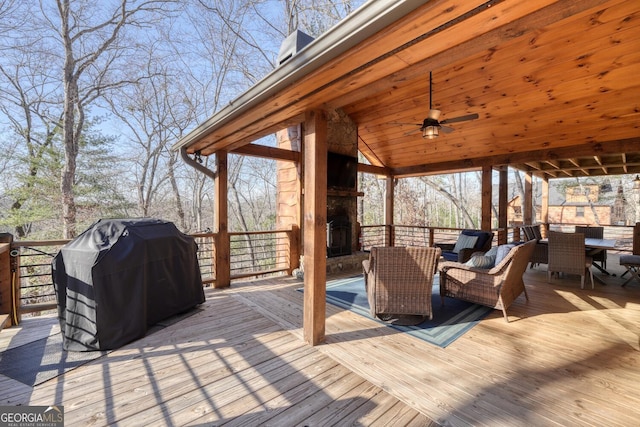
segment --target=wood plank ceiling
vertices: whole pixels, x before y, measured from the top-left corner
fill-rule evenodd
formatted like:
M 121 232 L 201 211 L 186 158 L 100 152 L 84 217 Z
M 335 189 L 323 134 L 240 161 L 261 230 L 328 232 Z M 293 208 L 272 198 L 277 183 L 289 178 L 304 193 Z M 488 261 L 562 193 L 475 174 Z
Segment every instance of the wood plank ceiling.
M 359 149 L 371 164 L 388 168 L 397 176 L 440 173 L 508 164 L 541 176 L 558 177 L 640 173 L 640 3 L 636 0 L 547 0 L 525 1 L 436 0 L 430 1 L 313 71 L 304 75 L 238 118 L 215 124 L 198 139 L 187 143 L 187 152 L 208 155 L 220 149 L 233 150 L 288 124 L 299 122 L 305 110 L 323 108 L 344 110 L 358 126 Z M 454 131 L 432 140 L 422 138 L 419 127 L 429 110 L 429 72 L 432 72 L 432 106 L 442 111 L 441 120 L 477 112 L 479 119 L 452 124 Z

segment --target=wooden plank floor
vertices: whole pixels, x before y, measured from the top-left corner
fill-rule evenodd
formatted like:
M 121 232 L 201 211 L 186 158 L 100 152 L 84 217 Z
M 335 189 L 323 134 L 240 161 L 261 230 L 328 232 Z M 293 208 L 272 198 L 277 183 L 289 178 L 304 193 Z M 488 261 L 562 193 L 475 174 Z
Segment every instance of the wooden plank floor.
M 495 311 L 459 339 L 444 349 L 436 347 L 331 305 L 327 307 L 327 342 L 317 348 L 372 383 L 381 387 L 438 423 L 445 425 L 526 426 L 562 425 L 567 426 L 640 426 L 640 284 L 632 283 L 621 289 L 620 267 L 615 254 L 609 254 L 609 269 L 618 276 L 601 276 L 607 285 L 596 284 L 594 289 L 580 289 L 578 277 L 567 277 L 547 283 L 546 265 L 527 271 L 525 279 L 530 298 L 528 303 L 522 295 L 509 310 L 510 323 L 505 322 L 500 311 Z M 232 288 L 238 297 L 301 337 L 301 294 L 292 291 L 299 283 L 286 287 L 279 283 L 258 285 L 249 284 Z
M 110 353 L 106 356 L 33 388 L 0 375 L 0 405 L 64 405 L 66 425 L 124 425 L 129 426 L 158 425 L 277 425 L 410 425 L 421 426 L 433 424 L 426 416 L 364 379 L 316 348 L 306 345 L 294 335 L 246 304 L 232 292 L 209 290 L 206 302 L 197 313 L 173 325 Z M 14 347 L 59 331 L 56 319 L 52 317 L 25 319 L 20 327 L 7 329 L 0 334 L 0 350 Z
M 622 288 L 620 277 L 603 277 L 607 285 L 581 291 L 577 277 L 547 282 L 544 265 L 525 273 L 530 302 L 520 297 L 509 310 L 510 324 L 496 311 L 446 348 L 439 348 L 332 305 L 327 306 L 327 342 L 312 349 L 301 342 L 302 294 L 296 290 L 302 282 L 289 277 L 236 283 L 228 290 L 209 290 L 204 310 L 190 318 L 118 350 L 101 359 L 34 388 L 22 386 L 8 393 L 9 383 L 0 379 L 1 404 L 64 404 L 68 425 L 306 425 L 429 425 L 431 419 L 442 425 L 530 426 L 636 426 L 640 421 L 640 284 L 634 283 Z M 10 328 L 0 333 L 0 350 L 9 341 L 19 342 L 20 334 Z M 609 269 L 622 273 L 615 256 L 609 256 Z

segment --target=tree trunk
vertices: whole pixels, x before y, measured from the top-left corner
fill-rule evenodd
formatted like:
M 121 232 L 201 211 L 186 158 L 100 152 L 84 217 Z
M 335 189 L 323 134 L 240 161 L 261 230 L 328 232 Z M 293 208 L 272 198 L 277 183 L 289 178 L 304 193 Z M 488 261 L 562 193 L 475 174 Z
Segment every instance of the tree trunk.
M 63 128 L 63 136 L 65 156 L 65 161 L 61 176 L 61 192 L 63 215 L 63 238 L 70 239 L 75 237 L 77 233 L 76 228 L 76 208 L 74 192 L 74 185 L 76 170 L 76 164 L 78 152 L 78 141 L 76 140 L 75 111 L 78 101 L 78 91 L 77 82 L 73 72 L 74 67 L 74 63 L 71 50 L 70 41 L 65 40 L 66 56 L 64 70 L 64 82 L 65 86 L 64 99 Z M 66 17 L 63 17 L 63 28 L 67 25 Z M 68 34 L 67 30 L 64 34 Z

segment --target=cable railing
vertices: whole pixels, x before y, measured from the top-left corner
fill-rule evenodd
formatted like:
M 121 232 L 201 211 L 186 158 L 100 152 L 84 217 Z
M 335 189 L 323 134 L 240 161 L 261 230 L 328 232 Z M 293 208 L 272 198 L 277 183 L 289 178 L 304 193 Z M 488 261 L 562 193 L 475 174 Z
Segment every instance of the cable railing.
M 367 251 L 376 246 L 430 246 L 436 243 L 455 243 L 462 228 L 454 228 L 423 226 L 385 225 L 361 226 L 361 249 Z M 621 253 L 632 252 L 633 242 L 633 226 L 605 225 L 604 230 L 604 238 L 616 240 L 616 251 Z M 516 225 L 503 229 L 495 229 L 494 245 L 498 243 L 497 236 L 501 233 L 505 233 L 506 241 L 523 240 L 524 236 L 520 231 L 520 227 Z M 576 224 L 547 224 L 546 229 L 567 232 L 574 232 Z
M 10 243 L 10 255 L 6 264 L 1 267 L 9 273 L 0 277 L 0 300 L 10 300 L 11 290 L 15 289 L 19 292 L 16 301 L 19 307 L 19 314 L 39 313 L 57 309 L 56 296 L 54 286 L 52 261 L 62 246 L 70 240 L 57 240 L 55 241 L 15 241 Z M 260 276 L 291 271 L 292 248 L 291 241 L 297 238 L 290 229 L 280 231 L 265 231 L 229 233 L 231 249 L 230 266 L 232 279 L 255 276 Z M 204 287 L 209 286 L 216 281 L 216 260 L 215 233 L 192 234 L 197 244 L 197 257 Z
M 278 231 L 266 231 L 262 232 L 254 232 L 230 233 L 231 267 L 231 278 L 237 278 L 275 273 L 289 270 L 291 263 L 289 258 L 290 248 L 290 240 L 286 232 Z
M 54 241 L 11 241 L 9 255 L 4 252 L 0 269 L 0 304 L 4 307 L 8 301 L 17 301 L 20 314 L 33 313 L 56 309 L 56 298 L 52 275 L 52 261 L 59 250 L 68 240 Z M 298 247 L 299 231 L 287 230 L 240 232 L 229 233 L 230 243 L 230 267 L 231 279 L 262 276 L 285 272 L 290 275 L 299 258 Z M 454 243 L 461 229 L 423 226 L 385 225 L 362 226 L 358 247 L 365 252 L 376 246 L 430 246 L 436 243 Z M 211 233 L 193 234 L 198 246 L 197 255 L 203 283 L 207 287 L 216 282 L 216 233 Z M 633 244 L 633 226 L 605 226 L 604 238 L 616 240 L 616 253 L 632 252 Z M 518 225 L 497 231 L 496 236 L 500 233 L 509 241 L 520 240 L 520 230 Z M 545 229 L 573 232 L 575 224 L 548 224 Z

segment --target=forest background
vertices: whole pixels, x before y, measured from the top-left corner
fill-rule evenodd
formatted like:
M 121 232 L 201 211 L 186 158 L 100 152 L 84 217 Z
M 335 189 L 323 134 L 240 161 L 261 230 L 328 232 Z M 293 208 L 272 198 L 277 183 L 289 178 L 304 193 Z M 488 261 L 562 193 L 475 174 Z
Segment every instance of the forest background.
M 0 0 L 0 230 L 12 233 L 16 239 L 47 239 L 72 238 L 100 218 L 156 217 L 174 222 L 184 233 L 209 230 L 213 221 L 213 181 L 183 163 L 170 148 L 175 142 L 273 70 L 281 42 L 296 28 L 316 38 L 362 4 L 365 0 L 171 0 Z M 473 172 L 398 180 L 395 192 L 395 222 L 399 224 L 478 228 L 480 220 L 480 175 Z M 274 161 L 231 155 L 229 161 L 229 227 L 232 232 L 275 229 L 276 166 Z M 365 194 L 358 203 L 358 214 L 361 225 L 383 224 L 384 183 L 373 175 L 359 175 L 359 190 Z M 522 193 L 522 177 L 514 170 L 509 197 Z M 259 143 L 275 145 L 274 136 Z

